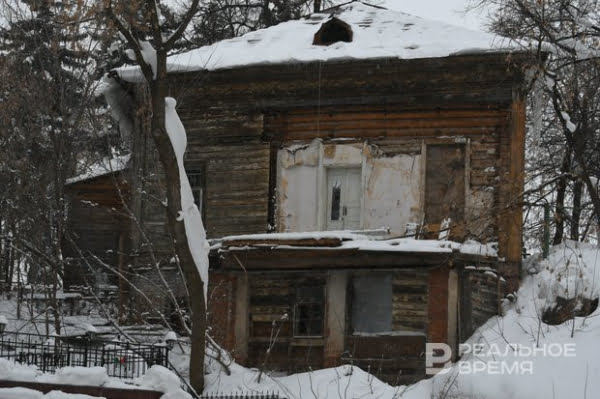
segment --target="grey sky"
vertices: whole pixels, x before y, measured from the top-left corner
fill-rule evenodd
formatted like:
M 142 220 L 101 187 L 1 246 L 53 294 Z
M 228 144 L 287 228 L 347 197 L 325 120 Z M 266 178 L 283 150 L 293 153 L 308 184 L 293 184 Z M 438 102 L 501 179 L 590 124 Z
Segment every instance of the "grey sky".
M 469 0 L 373 0 L 373 4 L 378 3 L 387 8 L 419 16 L 424 18 L 443 21 L 450 24 L 461 26 L 469 29 L 484 30 L 483 26 L 488 12 L 472 11 L 466 14 L 464 11 L 469 4 Z

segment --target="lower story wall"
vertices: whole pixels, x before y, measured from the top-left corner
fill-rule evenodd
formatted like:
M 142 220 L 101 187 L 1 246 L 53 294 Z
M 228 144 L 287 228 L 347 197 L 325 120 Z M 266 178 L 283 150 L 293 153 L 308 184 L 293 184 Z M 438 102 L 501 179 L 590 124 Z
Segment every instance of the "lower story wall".
M 489 269 L 452 269 L 446 266 L 426 269 L 420 268 L 397 270 L 346 270 L 316 271 L 226 273 L 212 272 L 209 293 L 209 315 L 213 337 L 227 349 L 231 351 L 238 362 L 247 366 L 292 373 L 352 363 L 391 384 L 409 384 L 425 377 L 425 343 L 430 342 L 447 343 L 454 349 L 471 335 L 473 331 L 498 311 L 498 301 L 502 280 Z

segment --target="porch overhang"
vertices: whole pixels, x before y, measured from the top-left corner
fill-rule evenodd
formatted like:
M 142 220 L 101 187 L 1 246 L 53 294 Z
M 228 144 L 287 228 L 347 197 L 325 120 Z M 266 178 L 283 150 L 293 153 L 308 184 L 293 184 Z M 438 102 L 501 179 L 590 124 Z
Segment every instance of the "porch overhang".
M 319 233 L 319 236 L 310 236 L 299 238 L 284 234 L 274 234 L 271 240 L 268 235 L 255 235 L 225 238 L 211 249 L 211 269 L 226 271 L 315 270 L 339 269 L 396 269 L 420 267 L 427 268 L 435 268 L 444 266 L 450 268 L 459 268 L 471 265 L 487 266 L 496 265 L 498 258 L 487 253 L 482 254 L 463 252 L 463 244 L 446 241 L 397 239 L 393 240 L 374 239 L 348 234 L 338 236 Z

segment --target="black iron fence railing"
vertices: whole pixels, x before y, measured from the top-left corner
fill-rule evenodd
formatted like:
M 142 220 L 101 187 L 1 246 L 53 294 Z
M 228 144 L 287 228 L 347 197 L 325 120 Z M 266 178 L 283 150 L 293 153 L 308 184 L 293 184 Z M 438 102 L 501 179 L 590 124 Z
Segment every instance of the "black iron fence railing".
M 154 365 L 161 365 L 168 368 L 168 358 L 169 348 L 163 344 L 152 345 L 135 343 L 106 341 L 94 341 L 87 339 L 72 339 L 67 342 L 59 337 L 52 337 L 30 334 L 21 334 L 6 332 L 0 336 L 0 358 L 12 359 L 20 363 L 30 365 L 36 365 L 41 371 L 54 373 L 57 368 L 69 366 L 76 366 L 91 367 L 98 366 L 106 368 L 108 376 L 129 379 L 136 378 L 144 374 L 148 368 Z
M 199 396 L 200 399 L 285 399 L 285 397 L 280 396 L 280 394 L 275 392 L 271 393 L 257 392 L 251 393 L 231 393 L 227 394 L 219 393 L 209 393 Z

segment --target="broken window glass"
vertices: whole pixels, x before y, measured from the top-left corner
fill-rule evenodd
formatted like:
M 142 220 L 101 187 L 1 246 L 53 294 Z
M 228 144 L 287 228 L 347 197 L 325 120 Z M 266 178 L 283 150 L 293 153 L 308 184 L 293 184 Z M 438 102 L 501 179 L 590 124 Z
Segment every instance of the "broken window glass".
M 298 287 L 296 290 L 296 302 L 294 308 L 294 336 L 323 336 L 324 294 L 322 285 L 314 287 Z
M 204 203 L 205 179 L 205 171 L 203 167 L 201 168 L 187 170 L 187 175 L 192 191 L 194 202 L 197 206 L 202 215 L 204 215 L 203 209 Z
M 336 221 L 340 219 L 341 197 L 341 185 L 336 181 L 332 187 L 331 208 L 331 220 Z

